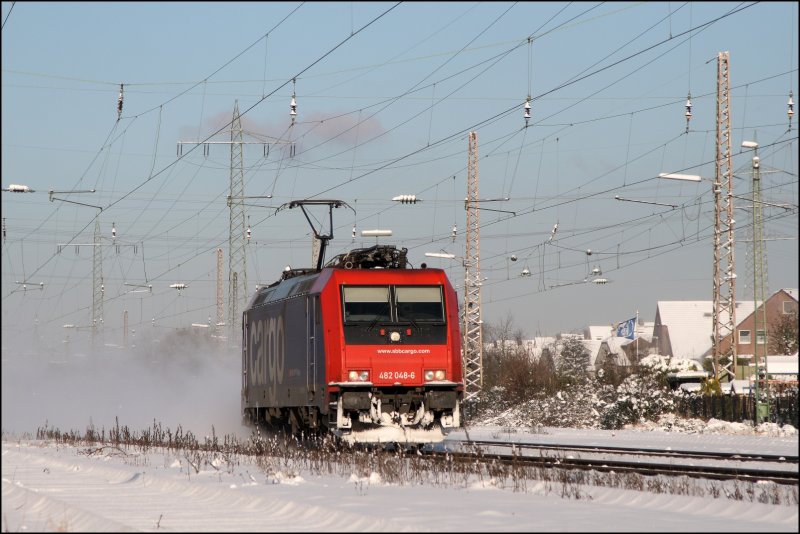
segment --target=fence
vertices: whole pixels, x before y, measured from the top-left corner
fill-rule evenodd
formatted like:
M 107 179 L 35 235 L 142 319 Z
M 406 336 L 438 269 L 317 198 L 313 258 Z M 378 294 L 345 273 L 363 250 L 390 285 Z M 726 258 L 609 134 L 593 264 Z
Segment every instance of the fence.
M 708 420 L 712 418 L 734 422 L 753 422 L 755 418 L 755 395 L 751 394 L 747 395 L 712 395 L 688 394 L 676 400 L 676 413 L 683 416 Z M 796 389 L 794 391 L 784 392 L 770 397 L 770 421 L 782 425 L 789 424 L 798 428 L 798 393 Z

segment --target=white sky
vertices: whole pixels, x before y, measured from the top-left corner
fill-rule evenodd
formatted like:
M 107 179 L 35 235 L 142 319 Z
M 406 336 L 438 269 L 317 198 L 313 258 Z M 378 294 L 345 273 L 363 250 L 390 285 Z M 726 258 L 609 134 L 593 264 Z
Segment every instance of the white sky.
M 744 502 L 711 497 L 707 481 L 698 485 L 704 496 L 658 494 L 603 487 L 579 486 L 580 499 L 561 498 L 561 483 L 529 482 L 522 491 L 514 491 L 511 481 L 473 479 L 451 484 L 388 484 L 370 467 L 345 469 L 340 474 L 320 476 L 283 462 L 274 462 L 269 473 L 246 459 L 237 460 L 231 469 L 221 459 L 195 473 L 181 453 L 120 451 L 109 448 L 95 454 L 86 454 L 87 448 L 4 439 L 2 446 L 2 514 L 4 531 L 156 531 L 390 531 L 483 532 L 490 531 L 721 532 L 797 532 L 798 504 L 779 505 Z M 563 441 L 579 444 L 649 445 L 704 450 L 758 451 L 797 454 L 798 435 L 736 435 L 742 426 L 717 423 L 705 432 L 688 434 L 645 429 L 610 431 L 542 428 L 544 435 L 515 430 L 512 435 L 520 441 L 535 440 Z M 508 437 L 500 427 L 479 427 L 471 430 L 472 438 Z

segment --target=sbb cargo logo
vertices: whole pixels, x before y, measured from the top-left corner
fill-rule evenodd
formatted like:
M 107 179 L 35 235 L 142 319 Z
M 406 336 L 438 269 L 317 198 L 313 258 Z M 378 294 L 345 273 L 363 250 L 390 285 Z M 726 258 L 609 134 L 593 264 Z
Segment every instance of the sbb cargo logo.
M 251 353 L 249 374 L 252 378 L 253 385 L 262 386 L 268 386 L 268 398 L 270 402 L 275 403 L 277 399 L 277 388 L 284 380 L 285 344 L 284 325 L 283 318 L 279 316 L 266 319 L 257 320 L 252 323 L 250 333 L 250 347 Z

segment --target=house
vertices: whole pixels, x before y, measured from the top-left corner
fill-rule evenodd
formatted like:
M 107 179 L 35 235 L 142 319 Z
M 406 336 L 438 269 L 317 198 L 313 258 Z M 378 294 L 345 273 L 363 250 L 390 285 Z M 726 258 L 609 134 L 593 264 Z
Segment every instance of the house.
M 713 326 L 712 319 L 713 305 L 712 301 L 658 301 L 653 330 L 653 338 L 659 354 L 676 357 L 692 359 L 702 362 L 705 358 L 711 355 Z M 728 350 L 735 334 L 737 355 L 739 359 L 751 359 L 754 353 L 755 343 L 763 344 L 768 342 L 768 333 L 772 326 L 783 316 L 798 311 L 798 289 L 781 289 L 768 298 L 765 306 L 767 321 L 766 329 L 759 328 L 758 334 L 754 335 L 754 311 L 756 307 L 754 301 L 740 301 L 735 304 L 736 322 L 735 332 L 724 337 L 720 342 L 720 349 L 724 352 Z M 727 313 L 722 311 L 722 320 L 727 319 Z M 768 352 L 775 353 L 770 345 Z
M 768 298 L 763 306 L 758 306 L 759 322 L 757 332 L 755 326 L 756 313 L 751 313 L 745 316 L 737 315 L 736 339 L 737 343 L 737 355 L 744 358 L 751 358 L 755 354 L 756 342 L 759 347 L 759 356 L 779 354 L 776 345 L 770 338 L 769 333 L 772 325 L 776 325 L 782 317 L 798 313 L 798 289 L 780 289 Z M 730 336 L 723 339 L 721 346 L 723 350 L 728 348 L 730 341 Z M 766 325 L 761 324 L 764 320 L 764 312 L 766 316 Z
M 653 322 L 642 322 L 635 325 L 633 339 L 616 336 L 616 330 L 613 325 L 605 326 L 589 326 L 584 329 L 584 344 L 590 354 L 590 371 L 599 368 L 609 359 L 619 366 L 630 366 L 636 364 L 642 355 L 650 354 L 653 347 L 652 342 Z
M 526 352 L 533 361 L 537 361 L 541 356 L 545 350 L 549 350 L 550 348 L 555 346 L 556 341 L 556 337 L 550 336 L 538 336 L 531 339 L 523 340 L 522 345 Z
M 662 355 L 695 360 L 701 363 L 712 349 L 713 318 L 713 301 L 658 301 L 655 319 L 653 326 L 652 337 L 658 353 Z M 742 318 L 751 315 L 754 308 L 754 302 L 739 301 L 735 306 L 736 323 Z M 727 319 L 727 312 L 722 311 L 723 320 Z
M 633 340 L 623 337 L 611 336 L 600 342 L 596 355 L 591 363 L 595 369 L 601 368 L 606 362 L 610 360 L 615 364 L 619 366 L 629 366 L 633 363 L 624 347 L 635 342 Z

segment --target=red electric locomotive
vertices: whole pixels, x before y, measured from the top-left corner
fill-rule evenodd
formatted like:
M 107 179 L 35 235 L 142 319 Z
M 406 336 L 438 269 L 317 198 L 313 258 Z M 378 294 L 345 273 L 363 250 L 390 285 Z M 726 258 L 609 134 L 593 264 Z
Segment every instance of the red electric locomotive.
M 257 291 L 243 314 L 242 410 L 249 421 L 291 426 L 293 431 L 310 430 L 332 433 L 348 441 L 375 442 L 439 442 L 448 429 L 461 426 L 461 403 L 463 396 L 462 365 L 457 296 L 442 269 L 409 267 L 405 249 L 384 245 L 352 250 L 321 266 L 325 243 L 330 236 L 318 236 L 322 244 L 317 268 L 284 270 L 280 280 Z

